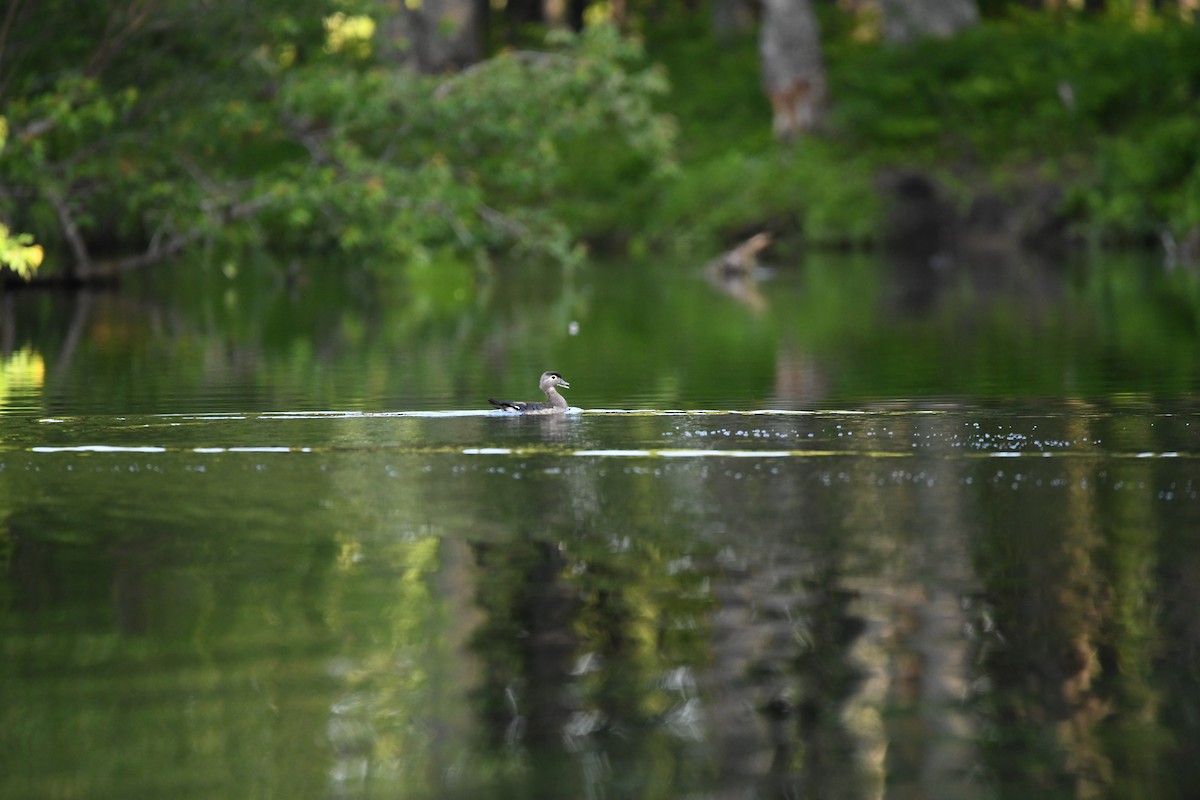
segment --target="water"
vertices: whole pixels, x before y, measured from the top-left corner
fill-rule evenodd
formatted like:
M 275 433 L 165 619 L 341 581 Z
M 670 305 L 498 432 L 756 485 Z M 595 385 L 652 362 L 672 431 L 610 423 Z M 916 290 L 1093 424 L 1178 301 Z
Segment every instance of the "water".
M 888 291 L 864 306 L 854 261 L 779 279 L 764 308 L 731 300 L 694 277 L 627 276 L 636 289 L 591 280 L 527 303 L 497 289 L 486 307 L 414 324 L 410 306 L 315 308 L 272 333 L 260 316 L 156 305 L 123 296 L 94 296 L 71 344 L 78 301 L 31 299 L 9 307 L 0 460 L 0 797 L 574 797 L 1189 796 L 1199 761 L 1200 418 L 1196 414 L 1193 342 L 1182 295 L 1138 272 L 1145 295 L 1069 282 L 1030 319 L 1027 303 L 947 299 L 935 310 L 889 317 Z M 574 413 L 527 419 L 480 409 L 487 394 L 526 396 L 542 368 L 563 371 Z M 967 367 L 972 352 L 995 366 Z

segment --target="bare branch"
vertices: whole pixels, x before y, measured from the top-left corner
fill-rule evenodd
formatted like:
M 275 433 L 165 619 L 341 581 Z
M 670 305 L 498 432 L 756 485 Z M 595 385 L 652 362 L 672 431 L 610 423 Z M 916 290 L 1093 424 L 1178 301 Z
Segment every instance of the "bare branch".
M 528 233 L 528 228 L 518 221 L 482 203 L 477 206 L 476 211 L 483 220 L 494 228 L 513 238 L 520 240 Z
M 127 8 L 110 16 L 99 45 L 89 61 L 86 72 L 89 76 L 95 76 L 102 72 L 124 46 L 128 40 L 145 28 L 152 17 L 158 10 L 156 0 L 131 0 Z
M 52 130 L 57 126 L 57 122 L 51 118 L 43 118 L 32 122 L 18 130 L 14 132 L 14 138 L 19 138 L 24 142 L 28 142 L 39 137 Z
M 89 276 L 92 270 L 92 260 L 86 244 L 67 202 L 56 189 L 46 189 L 45 195 L 58 216 L 61 228 L 75 257 L 75 267 L 72 273 L 75 277 L 82 278 Z

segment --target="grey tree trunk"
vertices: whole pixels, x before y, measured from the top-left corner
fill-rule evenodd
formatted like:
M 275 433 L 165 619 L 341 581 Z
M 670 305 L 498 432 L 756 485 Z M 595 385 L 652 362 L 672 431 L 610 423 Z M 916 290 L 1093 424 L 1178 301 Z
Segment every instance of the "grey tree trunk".
M 381 35 L 380 54 L 382 58 L 424 73 L 437 73 L 456 68 L 461 68 L 477 62 L 484 56 L 485 0 L 420 0 L 415 4 L 401 3 L 398 11 L 380 21 Z
M 771 102 L 773 110 L 773 127 L 777 138 L 788 139 L 818 126 L 823 112 L 826 82 L 819 28 L 809 0 L 764 0 L 759 45 L 764 88 Z
M 977 25 L 980 17 L 976 0 L 880 0 L 883 38 L 889 42 L 902 43 L 928 36 L 943 38 L 950 37 L 962 30 Z

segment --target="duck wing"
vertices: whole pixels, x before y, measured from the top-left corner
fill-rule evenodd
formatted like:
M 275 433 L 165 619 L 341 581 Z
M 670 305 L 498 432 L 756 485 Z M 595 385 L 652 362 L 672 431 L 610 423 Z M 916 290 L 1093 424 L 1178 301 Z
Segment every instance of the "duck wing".
M 544 404 L 538 403 L 519 401 L 509 401 L 499 400 L 489 397 L 488 402 L 494 406 L 503 410 L 514 411 L 524 413 L 541 409 Z

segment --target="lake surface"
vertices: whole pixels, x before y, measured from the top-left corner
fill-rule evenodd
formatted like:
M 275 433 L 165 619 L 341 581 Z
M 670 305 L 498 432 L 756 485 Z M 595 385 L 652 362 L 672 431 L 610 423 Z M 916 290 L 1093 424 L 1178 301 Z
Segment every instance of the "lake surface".
M 1200 290 L 1196 276 L 1129 259 L 1071 267 L 916 277 L 874 257 L 812 257 L 756 285 L 713 285 L 691 270 L 609 265 L 570 275 L 509 274 L 416 297 L 399 288 L 257 287 L 229 276 L 175 295 L 148 286 L 116 294 L 0 296 L 0 797 L 83 797 L 1189 797 L 1200 776 Z M 567 375 L 572 413 L 531 419 L 482 410 L 488 394 L 535 400 L 537 374 L 552 367 Z

